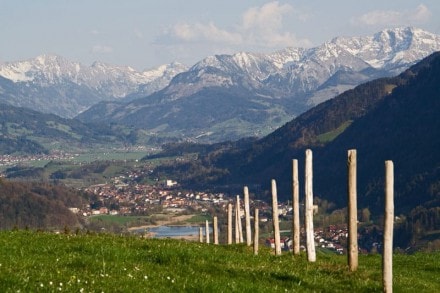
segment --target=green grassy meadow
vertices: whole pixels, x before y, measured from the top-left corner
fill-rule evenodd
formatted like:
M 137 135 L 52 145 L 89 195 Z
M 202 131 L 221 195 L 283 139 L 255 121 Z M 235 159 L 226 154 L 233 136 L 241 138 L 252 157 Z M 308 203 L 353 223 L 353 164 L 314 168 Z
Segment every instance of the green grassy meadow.
M 119 236 L 107 234 L 91 235 L 86 234 L 72 235 L 27 231 L 2 231 L 0 235 L 0 292 L 208 292 L 381 292 L 381 255 L 360 256 L 358 272 L 352 273 L 347 270 L 346 256 L 318 253 L 316 263 L 308 263 L 304 254 L 294 257 L 287 253 L 276 258 L 267 248 L 262 247 L 258 256 L 254 256 L 251 249 L 243 245 L 213 245 L 169 239 L 143 239 L 132 236 Z M 440 292 L 440 252 L 428 254 L 394 255 L 394 292 Z

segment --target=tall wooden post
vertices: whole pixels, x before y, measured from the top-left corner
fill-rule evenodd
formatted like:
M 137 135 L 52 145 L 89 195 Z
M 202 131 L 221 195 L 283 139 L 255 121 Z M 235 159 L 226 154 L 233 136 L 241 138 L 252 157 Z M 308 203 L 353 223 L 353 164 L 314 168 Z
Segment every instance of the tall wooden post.
M 206 242 L 208 245 L 210 242 L 210 237 L 209 228 L 209 224 L 208 220 L 206 220 L 205 225 Z
M 244 201 L 245 215 L 246 235 L 246 240 L 247 246 L 250 246 L 252 242 L 251 235 L 251 231 L 250 214 L 249 193 L 248 188 L 246 185 L 244 188 Z
M 236 201 L 235 208 L 235 243 L 240 243 L 239 232 L 239 210 L 237 206 L 237 202 Z
M 313 162 L 312 151 L 309 149 L 307 149 L 305 155 L 306 155 L 305 164 L 305 222 L 307 246 L 307 256 L 309 262 L 315 262 L 316 260 L 315 243 L 314 239 L 313 216 L 313 177 L 312 160 Z
M 213 219 L 213 230 L 214 244 L 218 245 L 219 244 L 218 237 L 218 220 L 217 216 L 214 216 Z
M 239 195 L 237 195 L 237 217 L 238 225 L 239 239 L 239 243 L 243 243 L 243 233 L 241 217 L 241 213 L 240 200 Z
M 273 222 L 274 230 L 275 250 L 275 255 L 281 255 L 280 235 L 279 226 L 279 215 L 278 210 L 277 191 L 276 182 L 273 178 L 271 181 L 272 199 L 272 206 Z
M 202 243 L 203 243 L 203 228 L 201 227 L 199 227 L 199 242 Z
M 383 245 L 383 257 L 382 261 L 383 271 L 383 291 L 388 293 L 393 291 L 393 287 L 392 280 L 393 280 L 392 273 L 393 234 L 394 214 L 394 166 L 392 161 L 385 161 L 385 199 L 384 222 Z
M 228 227 L 227 242 L 228 244 L 232 244 L 232 224 L 233 220 L 232 211 L 232 205 L 230 202 L 228 205 Z
M 293 253 L 296 255 L 300 254 L 300 226 L 299 203 L 299 191 L 298 168 L 298 160 L 294 159 L 292 162 L 292 184 L 293 184 L 292 188 L 293 192 L 292 196 L 293 214 L 293 225 L 292 229 L 293 241 Z
M 348 233 L 348 262 L 349 270 L 353 272 L 357 270 L 358 266 L 358 244 L 357 221 L 357 157 L 356 150 L 352 149 L 353 150 L 348 150 L 348 159 L 347 163 L 348 171 Z
M 254 238 L 253 245 L 254 255 L 258 255 L 259 243 L 259 212 L 258 208 L 255 208 L 254 219 Z

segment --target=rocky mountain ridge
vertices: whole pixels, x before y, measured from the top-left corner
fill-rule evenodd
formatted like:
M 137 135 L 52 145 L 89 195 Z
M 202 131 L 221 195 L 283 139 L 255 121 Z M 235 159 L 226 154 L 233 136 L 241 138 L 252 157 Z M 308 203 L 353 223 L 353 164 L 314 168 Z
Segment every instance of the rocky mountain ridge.
M 179 63 L 174 63 L 160 66 L 152 69 L 139 72 L 130 67 L 115 66 L 95 61 L 90 67 L 56 55 L 45 54 L 29 60 L 0 64 L 0 76 L 9 81 L 8 86 L 0 82 L 0 100 L 15 106 L 22 106 L 48 113 L 53 113 L 65 117 L 72 117 L 83 111 L 95 103 L 105 100 L 119 100 L 135 92 L 144 95 L 148 95 L 165 87 L 176 74 L 186 70 L 186 66 Z M 58 103 L 58 108 L 54 107 L 53 102 Z
M 381 77 L 394 76 L 424 57 L 440 49 L 440 36 L 415 28 L 407 27 L 384 30 L 371 36 L 355 37 L 337 37 L 314 48 L 288 48 L 268 54 L 242 52 L 231 55 L 221 55 L 209 56 L 189 68 L 177 63 L 161 66 L 155 69 L 139 72 L 129 67 L 113 66 L 98 62 L 88 67 L 55 55 L 43 55 L 27 61 L 0 64 L 0 101 L 11 105 L 24 107 L 69 118 L 76 116 L 84 122 L 115 123 L 142 128 L 154 135 L 163 135 L 179 139 L 212 142 L 238 139 L 245 136 L 264 136 L 308 109 L 364 82 Z
M 193 66 L 188 70 L 175 76 L 167 87 L 153 95 L 124 104 L 109 107 L 101 104 L 93 107 L 78 117 L 83 120 L 89 122 L 109 121 L 146 128 L 156 133 L 158 129 L 163 133 L 177 132 L 187 139 L 191 140 L 203 134 L 207 142 L 235 139 L 245 136 L 264 135 L 308 109 L 362 83 L 376 78 L 392 76 L 400 72 L 431 53 L 440 50 L 440 36 L 414 28 L 408 27 L 381 31 L 372 36 L 360 37 L 339 37 L 314 48 L 288 48 L 270 54 L 250 53 L 243 52 L 232 55 L 221 55 L 209 56 Z M 248 130 L 244 129 L 243 120 L 252 125 Z M 219 112 L 230 111 L 230 115 L 219 115 Z M 258 132 L 256 128 L 268 130 Z M 242 120 L 237 122 L 237 116 Z

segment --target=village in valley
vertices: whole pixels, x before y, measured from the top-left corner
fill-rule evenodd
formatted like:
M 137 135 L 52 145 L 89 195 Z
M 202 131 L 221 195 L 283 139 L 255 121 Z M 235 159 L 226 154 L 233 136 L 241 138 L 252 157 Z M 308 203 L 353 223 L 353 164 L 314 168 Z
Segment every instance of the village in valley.
M 138 160 L 133 160 L 135 168 L 129 168 L 124 172 L 108 178 L 104 176 L 105 181 L 83 187 L 82 190 L 91 195 L 89 203 L 79 207 L 70 207 L 71 211 L 87 220 L 97 216 L 105 215 L 118 217 L 131 216 L 138 216 L 143 217 L 158 214 L 189 215 L 203 214 L 208 219 L 219 214 L 225 224 L 228 206 L 231 202 L 235 206 L 237 194 L 228 194 L 220 192 L 185 190 L 173 179 L 154 178 L 152 166 L 139 164 Z M 339 254 L 345 254 L 347 250 L 348 229 L 343 215 L 339 221 L 334 221 L 330 223 L 323 221 L 316 225 L 314 230 L 315 246 Z M 259 221 L 265 232 L 261 237 L 260 241 L 270 247 L 275 248 L 273 232 L 272 211 L 272 206 L 266 202 L 250 197 L 250 208 L 259 208 L 260 214 Z M 65 161 L 81 166 L 82 162 L 74 162 L 79 155 L 60 152 L 49 155 L 43 155 L 28 157 L 0 156 L 0 164 L 6 166 L 19 164 L 24 162 Z M 293 214 L 292 201 L 278 203 L 279 219 L 281 223 L 281 248 L 287 251 L 292 249 L 292 235 L 291 231 Z M 359 229 L 359 251 L 364 254 L 381 248 L 381 234 L 371 229 Z M 305 244 L 306 240 L 303 222 L 301 230 L 301 244 Z M 313 213 L 319 217 L 319 205 L 313 205 Z M 301 223 L 303 221 L 304 207 L 302 203 L 300 207 Z M 243 201 L 241 201 L 241 218 L 245 219 Z M 144 180 L 148 177 L 153 178 L 152 180 Z M 301 245 L 302 250 L 306 250 L 305 246 Z M 244 195 L 239 195 L 242 199 Z
M 86 217 L 92 217 L 98 215 L 130 216 L 135 215 L 146 215 L 159 212 L 164 213 L 168 212 L 185 214 L 198 213 L 208 215 L 213 212 L 219 214 L 226 214 L 229 203 L 235 203 L 237 195 L 230 195 L 223 193 L 215 193 L 195 191 L 186 191 L 181 189 L 178 182 L 169 179 L 158 181 L 154 184 L 143 184 L 136 181 L 145 172 L 150 172 L 147 170 L 141 171 L 137 170 L 109 179 L 107 183 L 91 185 L 84 190 L 94 195 L 94 200 L 87 206 L 72 209 L 73 212 L 78 213 Z M 339 254 L 345 254 L 348 232 L 346 222 L 336 225 L 328 225 L 324 227 L 316 227 L 314 232 L 315 246 Z M 266 226 L 268 233 L 262 240 L 266 245 L 274 248 L 274 240 L 272 230 L 272 207 L 264 201 L 250 199 L 251 208 L 258 207 L 260 211 L 260 226 Z M 278 204 L 279 218 L 285 227 L 291 227 L 292 217 L 292 210 L 291 201 Z M 283 229 L 281 235 L 281 246 L 283 250 L 292 250 L 292 239 L 290 229 Z M 377 248 L 379 242 L 370 241 L 369 247 L 360 247 L 360 253 L 368 253 L 372 247 Z M 305 243 L 305 232 L 301 227 L 301 244 Z M 241 218 L 244 218 L 244 207 L 241 207 Z M 314 206 L 314 213 L 318 213 L 318 206 Z M 304 244 L 300 249 L 305 250 Z M 359 234 L 360 239 L 364 236 Z

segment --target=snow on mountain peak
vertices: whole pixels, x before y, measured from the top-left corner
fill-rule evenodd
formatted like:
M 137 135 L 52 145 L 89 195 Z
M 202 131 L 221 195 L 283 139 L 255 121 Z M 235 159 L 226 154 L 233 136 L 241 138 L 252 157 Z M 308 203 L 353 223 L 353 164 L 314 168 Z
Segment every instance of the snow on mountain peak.
M 258 96 L 274 98 L 291 98 L 303 95 L 308 95 L 324 86 L 331 84 L 331 94 L 320 95 L 319 102 L 353 86 L 358 82 L 374 78 L 379 71 L 372 70 L 365 73 L 365 69 L 380 69 L 381 74 L 395 75 L 413 63 L 440 49 L 440 36 L 413 27 L 404 27 L 384 30 L 373 35 L 356 37 L 338 37 L 313 48 L 286 48 L 269 54 L 241 52 L 231 55 L 218 55 L 208 56 L 188 69 L 185 65 L 178 63 L 163 65 L 140 72 L 128 66 L 115 66 L 100 62 L 95 62 L 89 67 L 53 54 L 44 54 L 28 60 L 16 62 L 0 63 L 0 75 L 22 86 L 38 90 L 52 86 L 53 90 L 66 98 L 66 104 L 77 98 L 78 92 L 85 93 L 81 98 L 82 111 L 95 100 L 111 100 L 128 96 L 127 100 L 144 97 L 160 90 L 172 100 L 188 96 L 206 88 L 230 88 L 235 87 L 239 90 L 245 90 Z M 76 114 L 77 108 L 68 110 L 68 115 Z M 42 97 L 48 91 L 42 90 Z
M 372 36 L 356 37 L 338 37 L 330 41 L 343 47 L 352 54 L 364 60 L 374 68 L 388 68 L 397 67 L 401 63 L 410 64 L 426 56 L 435 51 L 440 50 L 440 36 L 412 27 L 399 27 L 401 28 L 388 29 L 378 32 Z
M 165 87 L 169 82 L 173 76 L 187 69 L 184 65 L 177 63 L 161 66 L 155 69 L 139 72 L 128 66 L 115 66 L 97 61 L 90 66 L 86 66 L 79 63 L 70 61 L 60 56 L 52 54 L 42 54 L 32 59 L 15 62 L 9 62 L 0 64 L 0 76 L 11 80 L 14 82 L 31 82 L 39 84 L 43 86 L 54 85 L 68 81 L 80 85 L 84 85 L 96 90 L 105 96 L 122 97 L 137 90 L 140 85 L 144 85 L 155 82 L 154 90 L 158 90 L 160 86 Z M 163 78 L 165 81 L 155 81 Z

